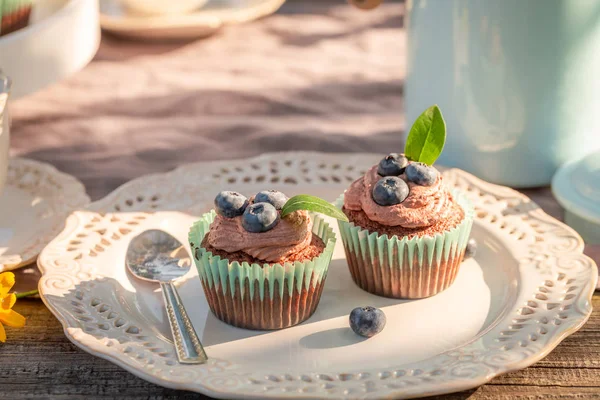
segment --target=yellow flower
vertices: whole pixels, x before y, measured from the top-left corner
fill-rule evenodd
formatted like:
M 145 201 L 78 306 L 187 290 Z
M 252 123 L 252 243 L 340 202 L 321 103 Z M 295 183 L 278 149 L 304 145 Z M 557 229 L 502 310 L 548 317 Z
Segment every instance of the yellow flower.
M 15 277 L 13 273 L 10 272 L 0 273 L 0 342 L 6 342 L 6 334 L 3 325 L 4 324 L 11 327 L 23 327 L 25 324 L 25 318 L 18 313 L 12 310 L 12 308 L 16 301 L 16 295 L 13 293 L 8 293 L 15 283 Z

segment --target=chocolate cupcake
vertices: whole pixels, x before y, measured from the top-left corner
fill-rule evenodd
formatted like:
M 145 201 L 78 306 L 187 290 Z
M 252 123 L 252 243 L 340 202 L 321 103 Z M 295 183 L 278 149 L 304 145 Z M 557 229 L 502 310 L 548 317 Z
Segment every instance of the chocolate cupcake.
M 27 26 L 29 22 L 33 1 L 31 0 L 0 0 L 0 36 L 2 36 Z
M 431 165 L 415 161 L 403 154 L 391 154 L 370 169 L 350 186 L 335 204 L 348 216 L 349 222 L 339 222 L 340 230 L 351 274 L 356 284 L 364 290 L 377 295 L 395 298 L 422 298 L 434 295 L 448 288 L 454 281 L 464 256 L 473 220 L 473 208 L 465 196 L 447 187 L 441 174 Z M 443 133 L 445 140 L 445 126 L 442 119 Z M 409 135 L 406 148 L 412 141 Z
M 210 309 L 217 318 L 236 327 L 261 330 L 281 329 L 301 323 L 313 314 L 318 305 L 335 244 L 335 236 L 328 224 L 319 215 L 311 215 L 307 210 L 286 211 L 284 207 L 288 199 L 280 192 L 271 191 L 260 193 L 249 200 L 237 192 L 220 192 L 215 201 L 216 210 L 206 214 L 192 226 L 189 237 L 197 268 Z

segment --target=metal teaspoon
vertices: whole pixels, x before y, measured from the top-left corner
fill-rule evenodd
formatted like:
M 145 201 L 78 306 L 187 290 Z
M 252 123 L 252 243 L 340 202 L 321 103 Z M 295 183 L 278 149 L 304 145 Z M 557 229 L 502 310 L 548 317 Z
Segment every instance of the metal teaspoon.
M 130 242 L 126 255 L 126 265 L 131 274 L 142 280 L 159 283 L 161 288 L 175 345 L 177 357 L 181 364 L 201 364 L 206 362 L 208 358 L 187 314 L 175 286 L 172 282 L 187 273 L 191 266 L 191 260 L 185 248 L 176 238 L 161 230 L 147 230 L 138 235 Z

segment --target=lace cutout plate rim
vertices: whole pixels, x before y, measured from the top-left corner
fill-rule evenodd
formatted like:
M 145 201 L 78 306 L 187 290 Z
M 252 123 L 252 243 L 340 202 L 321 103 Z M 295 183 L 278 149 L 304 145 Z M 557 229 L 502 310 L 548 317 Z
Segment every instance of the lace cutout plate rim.
M 572 229 L 545 213 L 527 197 L 509 188 L 487 183 L 461 170 L 445 169 L 443 173 L 448 184 L 464 191 L 477 209 L 473 234 L 481 243 L 481 255 L 464 264 L 453 288 L 423 302 L 385 303 L 385 299 L 369 297 L 369 301 L 380 301 L 393 325 L 400 314 L 407 320 L 406 330 L 411 331 L 409 308 L 419 313 L 438 300 L 464 307 L 459 292 L 473 284 L 473 295 L 490 296 L 483 312 L 485 317 L 469 337 L 430 356 L 417 357 L 408 353 L 404 362 L 390 356 L 407 343 L 386 342 L 385 329 L 380 339 L 350 344 L 346 347 L 318 349 L 336 355 L 330 360 L 315 362 L 316 368 L 301 367 L 315 350 L 297 347 L 298 337 L 307 337 L 322 331 L 341 332 L 342 314 L 328 315 L 338 286 L 345 290 L 349 300 L 364 301 L 364 293 L 352 285 L 338 248 L 318 311 L 307 323 L 287 330 L 209 345 L 206 352 L 210 355 L 231 354 L 223 357 L 213 356 L 207 365 L 193 367 L 177 364 L 172 343 L 152 321 L 152 316 L 142 318 L 128 302 L 143 305 L 154 300 L 153 294 L 131 287 L 118 261 L 128 242 L 137 232 L 159 226 L 184 240 L 191 221 L 210 207 L 215 193 L 223 188 L 236 188 L 243 192 L 273 187 L 291 191 L 304 189 L 333 199 L 382 156 L 374 154 L 330 154 L 307 152 L 263 154 L 256 158 L 185 165 L 171 172 L 141 177 L 124 185 L 103 199 L 70 216 L 63 231 L 42 252 L 38 262 L 43 274 L 40 284 L 40 292 L 45 303 L 61 322 L 68 338 L 87 352 L 109 360 L 142 378 L 165 387 L 195 391 L 216 397 L 237 398 L 406 398 L 465 390 L 485 383 L 497 375 L 529 366 L 542 358 L 565 338 L 580 328 L 591 315 L 591 298 L 599 274 L 594 262 L 583 254 L 583 241 Z M 299 368 L 287 365 L 285 359 L 272 365 L 239 358 L 235 352 L 241 345 L 255 346 L 268 338 L 272 344 L 288 346 L 298 351 Z M 240 332 L 216 324 L 195 298 L 188 308 L 197 330 L 204 330 L 203 342 L 210 328 L 222 334 L 234 335 Z M 197 295 L 198 277 L 194 274 L 181 284 L 182 297 Z M 459 330 L 440 312 L 432 310 L 429 317 L 448 325 L 448 331 Z M 365 351 L 379 351 L 381 345 L 389 349 L 390 357 L 373 360 Z M 350 348 L 366 360 L 364 364 L 343 362 Z M 459 322 L 465 312 L 453 316 Z
M 73 177 L 57 170 L 54 166 L 41 162 L 23 158 L 10 158 L 8 168 L 7 181 L 0 198 L 0 206 L 4 213 L 0 218 L 0 225 L 3 231 L 0 246 L 0 272 L 13 270 L 33 262 L 46 244 L 50 242 L 63 228 L 65 220 L 71 212 L 84 207 L 90 203 L 90 199 L 87 195 L 83 184 Z

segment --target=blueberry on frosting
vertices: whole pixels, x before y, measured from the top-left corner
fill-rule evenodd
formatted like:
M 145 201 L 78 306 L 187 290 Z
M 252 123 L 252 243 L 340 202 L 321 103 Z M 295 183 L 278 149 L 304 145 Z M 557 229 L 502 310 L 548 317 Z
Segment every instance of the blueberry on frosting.
M 279 221 L 279 215 L 275 207 L 269 203 L 261 202 L 249 205 L 244 212 L 242 216 L 242 225 L 245 230 L 252 233 L 258 233 L 265 232 L 275 227 Z
M 381 176 L 398 176 L 405 172 L 404 171 L 409 162 L 407 157 L 403 154 L 391 153 L 380 161 L 377 172 Z
M 400 178 L 391 176 L 393 177 L 386 177 L 379 180 L 373 187 L 372 196 L 373 200 L 380 206 L 390 206 L 402 203 L 409 195 L 409 188 L 406 182 Z
M 386 317 L 383 311 L 374 307 L 368 306 L 366 307 L 358 307 L 353 309 L 349 317 L 349 323 L 352 330 L 357 334 L 364 337 L 371 337 L 381 332 L 384 328 L 386 324 Z
M 214 203 L 216 210 L 217 214 L 227 218 L 233 218 L 242 215 L 248 205 L 248 201 L 247 198 L 239 193 L 231 191 L 222 191 L 215 197 Z
M 412 162 L 406 167 L 405 171 L 406 177 L 409 181 L 422 186 L 431 186 L 435 183 L 437 179 L 439 174 L 437 170 L 433 167 L 419 162 Z
M 279 191 L 273 190 L 265 190 L 267 191 L 262 191 L 257 194 L 254 199 L 254 203 L 262 203 L 260 202 L 268 203 L 274 206 L 277 210 L 281 210 L 285 204 L 288 200 L 288 197 L 283 193 Z

